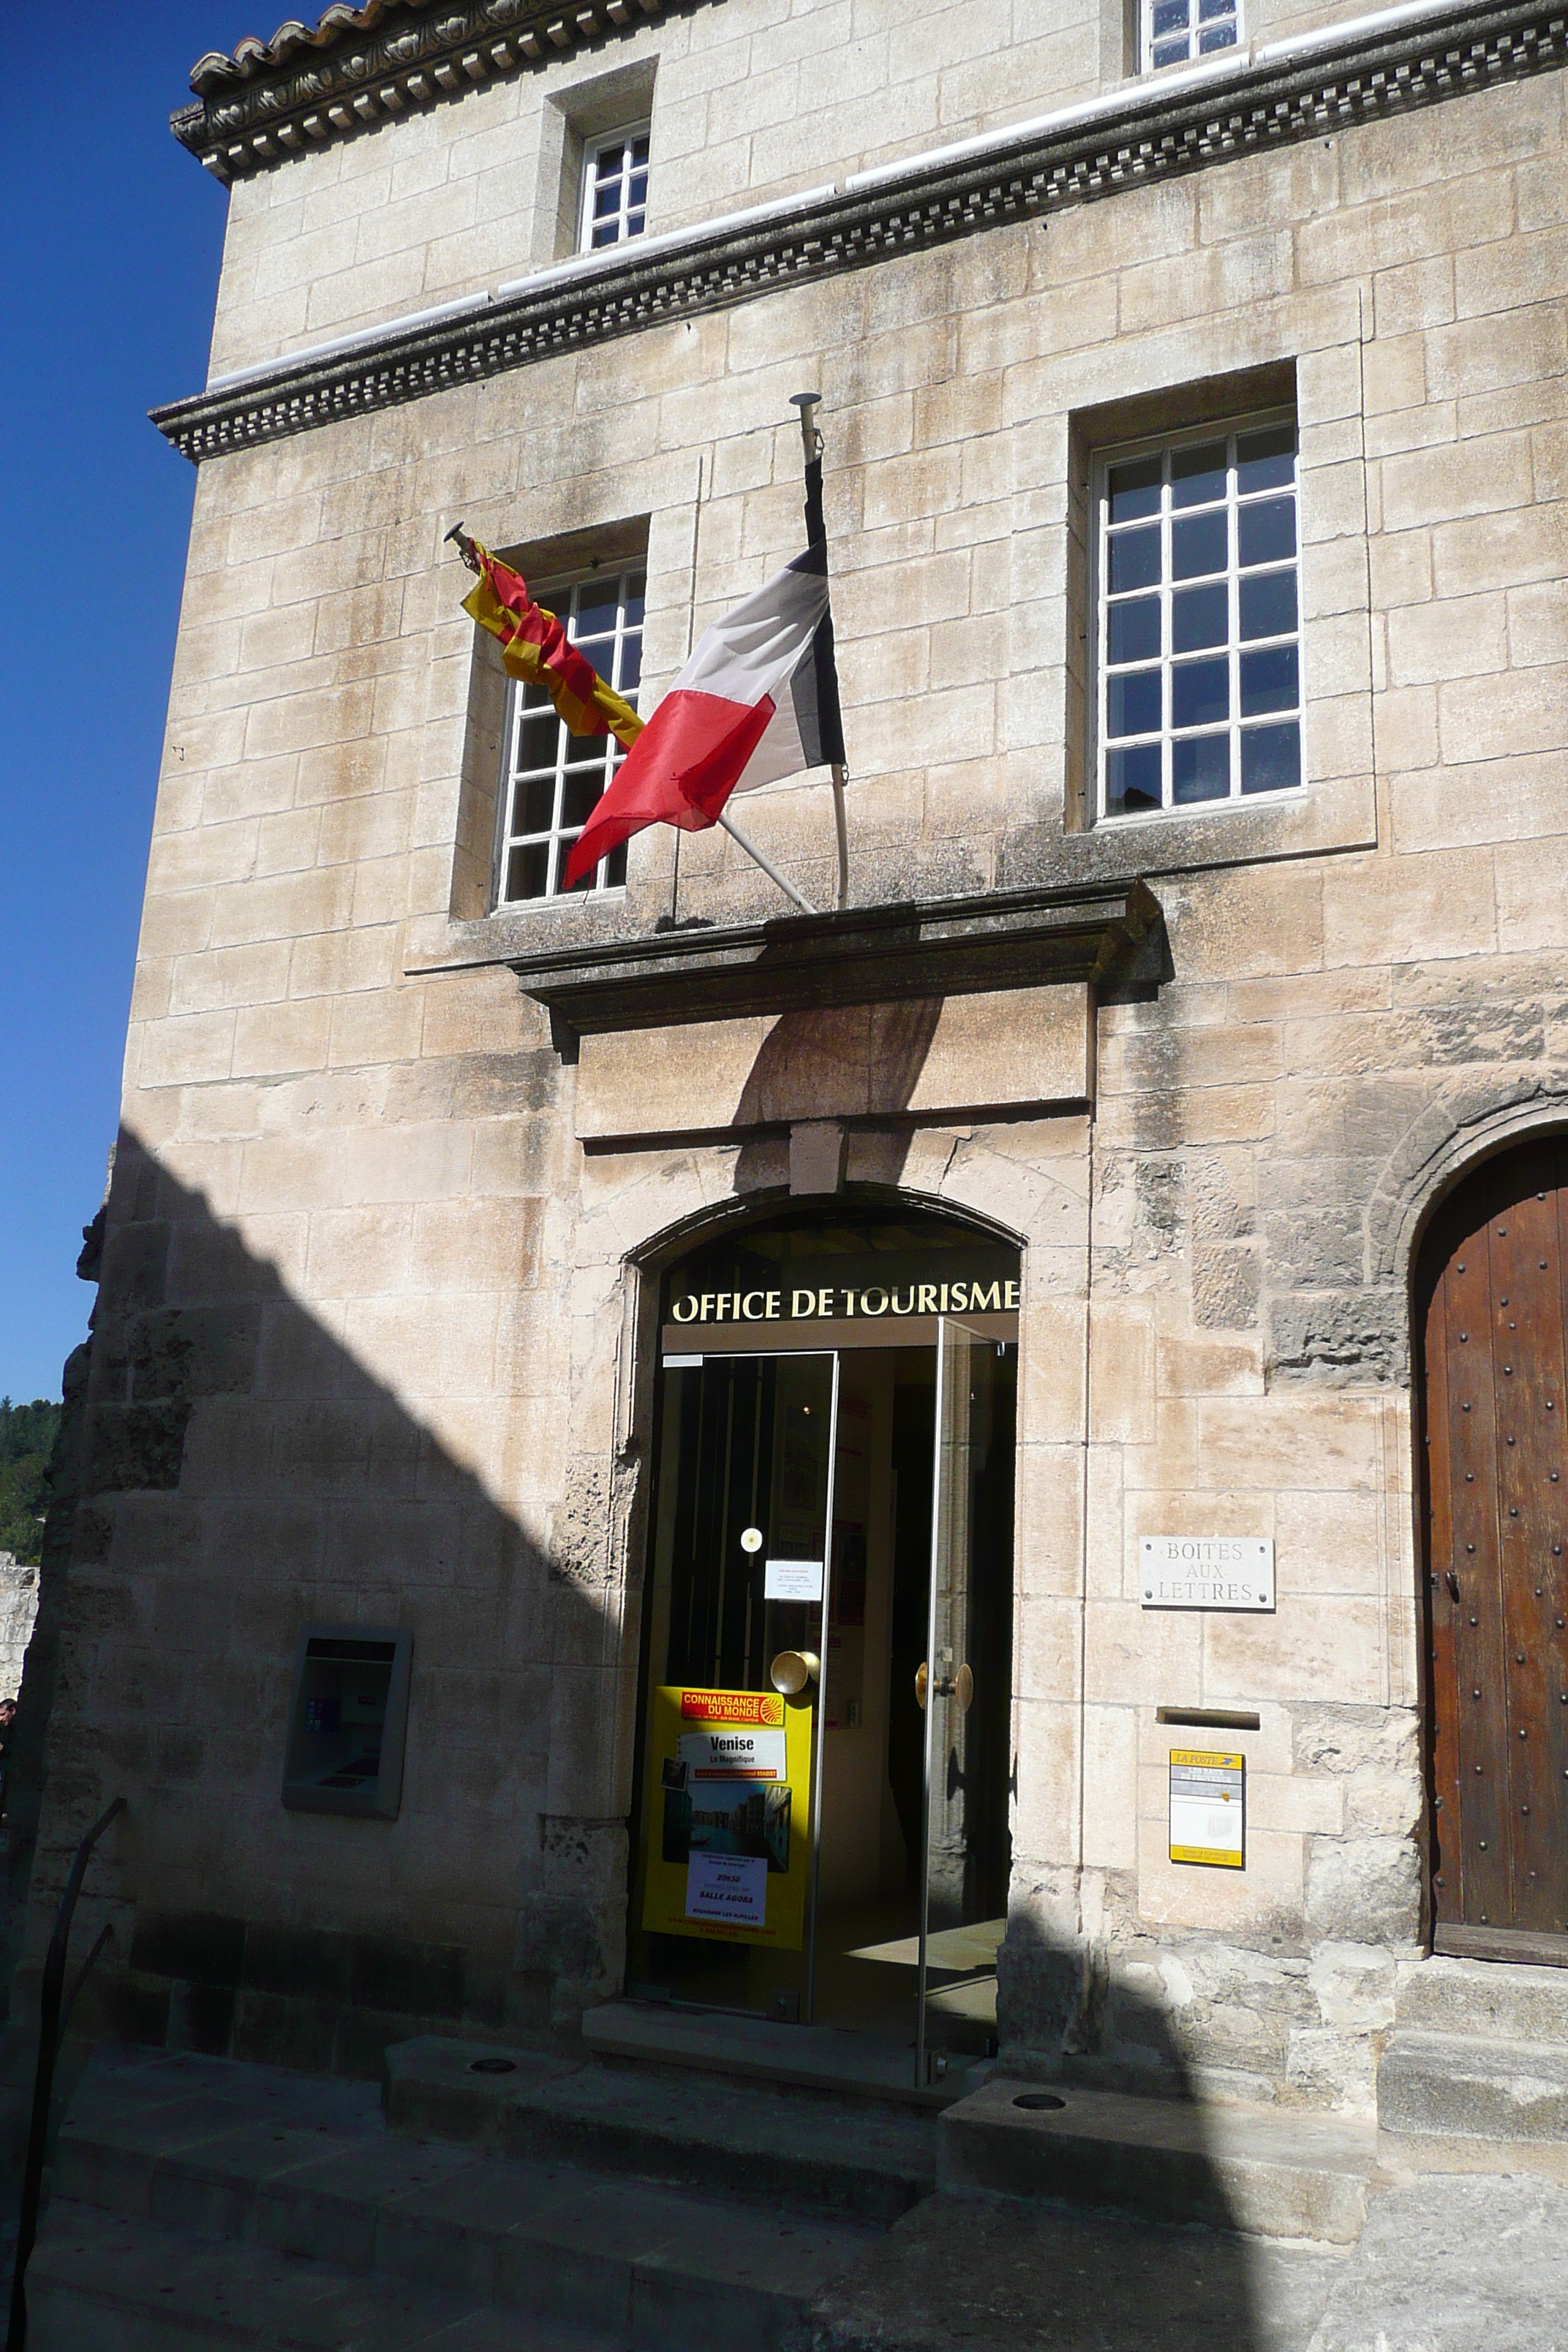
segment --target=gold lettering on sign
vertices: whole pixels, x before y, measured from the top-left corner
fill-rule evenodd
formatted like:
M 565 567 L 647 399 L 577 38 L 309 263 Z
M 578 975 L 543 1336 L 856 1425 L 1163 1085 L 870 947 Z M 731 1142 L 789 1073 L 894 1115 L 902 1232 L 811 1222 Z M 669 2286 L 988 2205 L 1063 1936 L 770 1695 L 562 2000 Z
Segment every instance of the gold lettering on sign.
M 721 1291 L 681 1294 L 671 1300 L 669 1310 L 674 1324 L 769 1320 L 831 1319 L 837 1315 L 870 1320 L 889 1315 L 897 1317 L 978 1314 L 1017 1311 L 1020 1286 L 1016 1279 L 910 1284 L 907 1288 L 797 1287 L 789 1291 L 787 1311 L 783 1290 Z

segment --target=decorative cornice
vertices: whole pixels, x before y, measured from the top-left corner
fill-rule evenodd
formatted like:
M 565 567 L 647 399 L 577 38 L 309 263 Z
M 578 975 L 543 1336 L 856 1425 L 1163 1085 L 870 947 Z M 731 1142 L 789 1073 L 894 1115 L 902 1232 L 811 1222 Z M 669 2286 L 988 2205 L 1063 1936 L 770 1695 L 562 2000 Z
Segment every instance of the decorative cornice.
M 159 429 L 194 462 L 492 375 L 661 321 L 734 304 L 755 294 L 1080 204 L 1186 173 L 1562 67 L 1568 53 L 1568 10 L 1532 0 L 1440 11 L 1406 7 L 1141 83 L 1105 100 L 855 176 L 840 185 L 580 258 L 422 318 L 393 322 L 215 383 L 206 392 L 152 412 Z
M 192 69 L 190 81 L 193 90 L 205 97 L 279 71 L 303 52 L 321 54 L 342 47 L 353 37 L 363 40 L 388 19 L 421 14 L 440 4 L 440 0 L 331 0 L 312 27 L 295 18 L 283 23 L 268 43 L 250 34 L 240 37 L 231 55 L 219 51 L 205 52 Z
M 369 0 L 364 6 L 329 6 L 314 31 L 291 21 L 268 43 L 247 38 L 230 58 L 215 51 L 199 59 L 190 77 L 198 101 L 171 117 L 173 135 L 226 184 L 315 147 L 331 144 L 383 122 L 595 43 L 662 11 L 665 0 Z
M 698 926 L 637 938 L 507 957 L 525 993 L 549 1011 L 556 1050 L 574 1062 L 580 1037 L 708 1020 L 1069 982 L 1090 982 L 1102 991 L 1163 970 L 1163 925 L 1161 906 L 1146 884 L 1134 881 L 1075 888 L 1049 887 L 844 910 L 733 927 Z

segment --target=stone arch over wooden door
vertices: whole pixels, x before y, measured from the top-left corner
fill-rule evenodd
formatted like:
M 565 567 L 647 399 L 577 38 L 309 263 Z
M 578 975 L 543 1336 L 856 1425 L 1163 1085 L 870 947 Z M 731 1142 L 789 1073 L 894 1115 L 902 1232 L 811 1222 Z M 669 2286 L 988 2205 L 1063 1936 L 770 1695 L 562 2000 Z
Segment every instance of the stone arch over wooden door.
M 1433 1906 L 1437 1949 L 1479 1956 L 1568 1960 L 1568 1135 L 1552 1134 L 1516 1146 L 1477 1169 L 1440 1206 L 1421 1249 L 1415 1306 L 1422 1355 L 1422 1475 L 1428 1606 L 1428 1751 L 1433 1806 Z

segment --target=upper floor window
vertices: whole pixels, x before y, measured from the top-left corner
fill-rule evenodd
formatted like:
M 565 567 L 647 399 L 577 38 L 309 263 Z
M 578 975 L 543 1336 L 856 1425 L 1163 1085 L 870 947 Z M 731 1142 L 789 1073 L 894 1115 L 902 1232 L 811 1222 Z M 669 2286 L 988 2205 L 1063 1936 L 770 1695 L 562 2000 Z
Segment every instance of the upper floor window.
M 1098 462 L 1095 476 L 1098 813 L 1102 820 L 1292 789 L 1301 780 L 1296 435 L 1293 418 L 1276 415 L 1118 452 Z
M 1184 62 L 1237 44 L 1239 0 L 1143 0 L 1142 16 L 1143 37 L 1142 70 L 1147 71 Z
M 643 234 L 646 225 L 649 160 L 649 126 L 644 123 L 615 131 L 587 144 L 584 158 L 579 247 L 585 251 L 602 248 Z
M 625 755 L 615 737 L 573 737 L 542 688 L 512 681 L 503 734 L 499 905 L 563 896 L 564 866 L 578 833 Z M 601 573 L 541 597 L 561 617 L 569 636 L 605 679 L 636 708 L 639 683 L 646 577 L 640 567 Z M 573 895 L 625 885 L 626 852 L 623 845 L 577 886 Z

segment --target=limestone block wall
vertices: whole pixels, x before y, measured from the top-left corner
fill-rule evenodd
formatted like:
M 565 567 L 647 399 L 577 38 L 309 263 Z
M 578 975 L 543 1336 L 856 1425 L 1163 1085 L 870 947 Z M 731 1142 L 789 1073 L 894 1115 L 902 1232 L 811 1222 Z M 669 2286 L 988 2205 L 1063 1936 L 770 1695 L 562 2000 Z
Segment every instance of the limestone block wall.
M 1134 12 L 1120 0 L 962 0 L 910 8 L 875 0 L 726 0 L 651 24 L 641 19 L 598 47 L 464 93 L 460 103 L 382 123 L 371 133 L 307 152 L 234 186 L 211 354 L 214 375 L 276 357 L 306 344 L 510 282 L 572 251 L 582 136 L 644 117 L 653 122 L 648 230 L 672 229 L 810 188 L 1100 94 L 1138 75 Z M 1351 0 L 1243 0 L 1241 40 L 1269 42 L 1365 14 Z
M 811 0 L 794 9 L 777 0 L 727 0 L 609 39 L 592 56 L 580 53 L 464 96 L 461 108 L 416 115 L 238 184 L 233 192 L 211 360 L 214 374 L 403 313 L 510 281 L 574 249 L 575 128 L 600 129 L 652 115 L 649 231 L 672 228 L 841 178 L 850 173 L 1096 93 L 1129 71 L 1118 0 L 1055 0 L 1045 11 L 1005 0 L 922 7 L 917 31 L 907 11 L 878 0 Z
M 1192 2060 L 1227 2082 L 1322 2099 L 1363 2095 L 1396 1954 L 1419 1936 L 1416 1600 L 1406 1279 L 1422 1214 L 1468 1157 L 1563 1108 L 1563 77 L 1546 77 L 871 268 L 208 462 L 200 474 L 132 1013 L 34 1907 L 37 1942 L 74 1838 L 111 1794 L 132 1796 L 98 1908 L 117 1925 L 121 2028 L 317 2063 L 362 2064 L 409 2020 L 544 2031 L 618 1983 L 650 1346 L 639 1274 L 700 1212 L 781 1197 L 788 1154 L 777 1137 L 585 1151 L 574 1129 L 577 1082 L 500 960 L 528 944 L 774 911 L 773 892 L 721 835 L 639 839 L 625 900 L 479 914 L 489 785 L 466 752 L 474 649 L 444 530 L 456 517 L 503 547 L 647 524 L 650 698 L 706 622 L 799 545 L 799 440 L 786 394 L 819 383 L 859 897 L 1144 874 L 1165 908 L 1170 975 L 1099 1013 L 1096 1117 L 857 1129 L 848 1177 L 974 1208 L 1024 1242 L 1014 1906 L 1003 1992 L 1013 2046 L 1132 2070 L 1126 1995 L 1157 1989 Z M 1303 801 L 1097 832 L 1083 823 L 1083 459 L 1095 437 L 1286 382 L 1300 418 L 1309 791 Z M 416 1637 L 404 1813 L 390 1825 L 287 1813 L 278 1802 L 289 1659 L 302 1623 L 406 1623 Z M 1173 1872 L 1163 1857 L 1160 1704 L 1252 1706 L 1253 1857 L 1243 1884 Z M 1281 1599 L 1274 1619 L 1200 1622 L 1143 1613 L 1131 1577 L 1139 1533 L 1272 1533 Z M 758 796 L 748 822 L 809 893 L 828 894 L 832 823 L 816 784 Z M 244 184 L 245 210 L 400 152 L 401 126 Z M 450 163 L 500 91 L 407 125 Z M 288 285 L 358 277 L 358 244 Z M 224 301 L 253 314 L 239 241 Z M 448 269 L 432 206 L 419 268 Z M 366 180 L 354 237 L 394 199 Z

